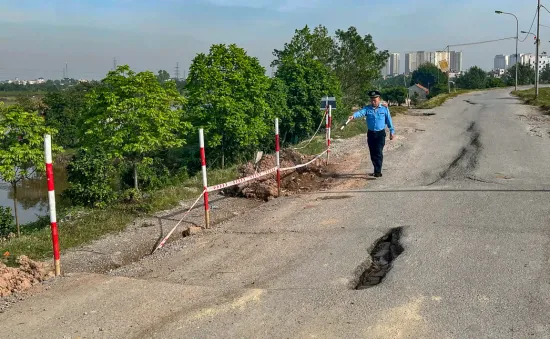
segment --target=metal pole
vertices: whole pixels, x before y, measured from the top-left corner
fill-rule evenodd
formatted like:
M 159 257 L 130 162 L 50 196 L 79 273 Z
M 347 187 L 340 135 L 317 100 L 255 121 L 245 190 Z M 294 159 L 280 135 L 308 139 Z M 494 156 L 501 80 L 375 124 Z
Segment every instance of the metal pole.
M 325 132 L 327 149 L 328 149 L 329 137 L 329 117 L 328 110 L 329 112 L 328 99 L 327 102 L 325 113 L 325 124 L 326 122 L 325 128 Z M 328 153 L 327 151 L 326 165 L 328 165 L 329 157 Z
M 450 46 L 451 45 L 447 46 L 448 52 L 447 54 L 448 58 L 448 68 L 447 72 L 448 80 L 447 78 L 448 86 L 448 91 L 449 95 L 451 93 L 450 86 Z
M 519 31 L 519 22 L 516 16 L 512 14 L 515 17 L 517 26 L 516 33 L 516 49 L 515 58 L 516 62 L 515 73 L 515 89 L 517 92 L 518 80 L 518 49 Z
M 281 182 L 280 169 L 280 146 L 279 131 L 279 127 L 278 118 L 276 118 L 275 121 L 275 140 L 276 160 L 277 171 L 276 174 L 277 184 L 278 198 L 280 195 Z
M 331 142 L 331 133 L 332 115 L 331 116 L 332 109 L 332 105 L 329 105 L 328 116 L 328 124 L 327 143 L 327 164 L 328 166 L 330 150 Z
M 205 190 L 204 195 L 205 222 L 205 228 L 209 228 L 210 217 L 209 212 L 209 200 L 207 188 L 208 186 L 207 181 L 206 162 L 204 144 L 204 136 L 203 129 L 199 129 L 200 156 L 201 160 L 201 164 L 203 184 L 204 190 Z
M 51 141 L 51 135 L 47 134 L 44 137 L 45 160 L 46 166 L 46 172 L 48 191 L 48 195 L 50 214 L 50 219 L 51 233 L 53 248 L 55 271 L 55 276 L 59 276 L 61 271 L 60 268 L 60 253 L 58 235 L 58 228 L 56 218 L 56 209 L 55 198 L 54 181 L 52 160 Z
M 540 6 L 541 8 L 540 0 L 538 0 L 537 17 L 537 27 L 536 46 L 535 67 L 535 99 L 539 98 L 538 97 L 539 91 L 539 55 L 540 33 Z

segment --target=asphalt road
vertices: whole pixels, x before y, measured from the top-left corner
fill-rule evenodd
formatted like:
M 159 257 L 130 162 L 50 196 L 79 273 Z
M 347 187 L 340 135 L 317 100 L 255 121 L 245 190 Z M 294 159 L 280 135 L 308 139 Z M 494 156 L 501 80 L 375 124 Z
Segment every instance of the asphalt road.
M 550 338 L 550 124 L 533 109 L 510 97 L 508 89 L 471 94 L 453 99 L 434 111 L 436 115 L 425 121 L 422 130 L 386 156 L 383 179 L 368 182 L 364 190 L 320 193 L 277 199 L 260 207 L 256 212 L 234 218 L 218 231 L 195 237 L 192 241 L 170 247 L 160 253 L 107 275 L 76 274 L 56 282 L 46 291 L 15 305 L 0 317 L 0 338 L 234 338 Z M 393 267 L 380 284 L 364 290 L 355 289 L 363 270 L 371 265 L 370 251 L 377 240 L 394 227 L 403 227 L 401 242 L 405 251 L 393 261 Z

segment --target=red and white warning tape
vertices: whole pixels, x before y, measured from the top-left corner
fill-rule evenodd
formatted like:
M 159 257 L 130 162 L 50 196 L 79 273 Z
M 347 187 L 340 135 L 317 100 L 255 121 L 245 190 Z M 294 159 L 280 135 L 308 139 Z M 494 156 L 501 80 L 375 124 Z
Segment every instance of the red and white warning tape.
M 280 171 L 284 171 L 289 170 L 300 168 L 308 165 L 312 163 L 326 153 L 327 153 L 328 149 L 327 149 L 308 162 L 306 163 L 294 166 L 285 168 L 281 168 Z
M 166 242 L 176 229 L 180 225 L 184 219 L 196 205 L 203 196 L 209 192 L 217 191 L 218 190 L 229 187 L 256 179 L 272 173 L 277 171 L 277 167 L 276 167 L 263 171 L 247 177 L 241 178 L 228 182 L 208 187 L 199 195 L 195 201 L 178 222 L 171 230 L 163 239 L 155 249 L 153 253 L 164 246 Z M 325 150 L 307 163 L 291 167 L 284 168 L 280 168 L 280 171 L 284 171 L 289 170 L 300 168 L 306 166 L 310 164 L 325 154 L 329 150 Z
M 203 191 L 200 195 L 191 206 L 184 214 L 180 220 L 179 221 L 163 239 L 155 249 L 153 253 L 157 250 L 163 247 L 168 239 L 176 229 L 181 223 L 183 220 L 190 212 L 195 206 L 204 194 L 205 194 L 206 190 L 203 190 Z
M 229 187 L 246 182 L 251 180 L 256 179 L 269 174 L 277 171 L 277 167 L 275 167 L 265 171 L 257 173 L 247 177 L 241 178 L 228 182 L 208 187 L 207 190 L 209 192 L 216 191 L 225 188 Z
M 318 133 L 323 123 L 324 120 L 325 122 L 325 117 L 327 117 L 328 111 L 328 107 L 324 112 L 324 114 L 316 131 L 313 135 L 303 146 L 295 148 L 292 149 L 297 150 L 298 150 L 306 148 L 313 140 Z

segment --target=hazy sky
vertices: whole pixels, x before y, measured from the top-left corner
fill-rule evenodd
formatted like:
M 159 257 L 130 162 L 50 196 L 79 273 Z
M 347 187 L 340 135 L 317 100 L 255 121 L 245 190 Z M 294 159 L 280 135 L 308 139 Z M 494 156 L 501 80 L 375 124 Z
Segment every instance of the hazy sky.
M 0 0 L 0 79 L 62 78 L 64 65 L 68 63 L 69 77 L 101 79 L 112 66 L 114 56 L 119 64 L 128 64 L 135 70 L 152 70 L 165 69 L 172 75 L 178 61 L 183 75 L 197 52 L 207 52 L 210 45 L 216 43 L 236 43 L 258 58 L 266 68 L 272 60 L 272 51 L 291 39 L 295 29 L 323 24 L 332 32 L 354 25 L 362 35 L 371 34 L 378 48 L 401 53 L 401 73 L 404 69 L 404 53 L 417 50 L 439 50 L 448 45 L 515 36 L 515 19 L 511 16 L 494 14 L 495 9 L 512 12 L 518 16 L 521 30 L 529 30 L 536 8 L 537 0 L 387 0 L 381 1 L 357 0 L 122 0 Z M 465 68 L 476 65 L 488 70 L 493 67 L 494 54 L 514 54 L 515 40 L 489 44 L 454 48 L 463 51 L 463 63 Z M 541 51 L 550 50 L 550 28 L 541 27 Z M 532 35 L 519 46 L 520 53 L 535 53 Z M 550 26 L 550 13 L 542 9 L 540 23 Z M 543 4 L 550 6 L 550 0 L 542 0 Z

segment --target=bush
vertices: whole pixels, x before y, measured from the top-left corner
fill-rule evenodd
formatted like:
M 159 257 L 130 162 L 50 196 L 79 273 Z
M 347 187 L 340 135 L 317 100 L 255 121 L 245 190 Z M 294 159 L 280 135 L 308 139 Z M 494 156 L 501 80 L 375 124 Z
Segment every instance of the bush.
M 72 162 L 67 167 L 67 173 L 70 186 L 63 194 L 69 198 L 74 205 L 93 207 L 104 207 L 115 199 L 115 193 L 113 189 L 113 181 L 114 167 L 112 161 L 104 153 L 98 152 L 92 152 L 80 149 Z
M 10 233 L 15 232 L 15 223 L 11 208 L 7 207 L 4 207 L 0 206 L 0 237 L 7 237 Z

